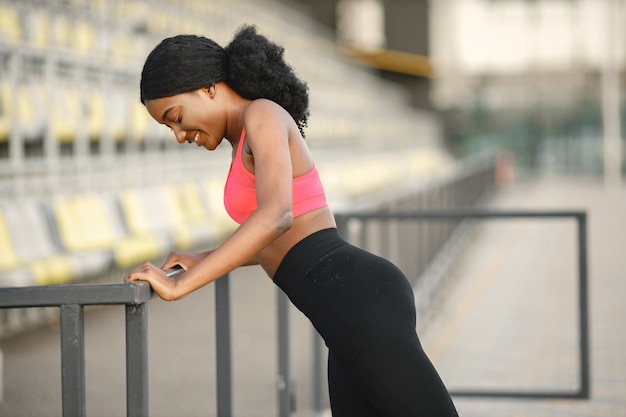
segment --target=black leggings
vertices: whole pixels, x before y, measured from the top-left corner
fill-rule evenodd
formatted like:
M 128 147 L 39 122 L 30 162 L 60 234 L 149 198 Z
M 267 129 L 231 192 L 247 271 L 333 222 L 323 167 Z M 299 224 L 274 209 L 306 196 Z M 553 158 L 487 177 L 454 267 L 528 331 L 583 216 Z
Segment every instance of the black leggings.
M 285 257 L 275 274 L 274 281 L 289 297 L 293 304 L 306 315 L 323 338 L 329 349 L 328 373 L 331 407 L 334 417 L 350 416 L 371 417 L 439 417 L 458 416 L 453 403 L 437 372 L 424 352 L 415 331 L 416 319 L 413 290 L 402 272 L 390 262 L 351 245 L 341 238 L 336 229 L 325 229 L 311 235 L 294 246 Z

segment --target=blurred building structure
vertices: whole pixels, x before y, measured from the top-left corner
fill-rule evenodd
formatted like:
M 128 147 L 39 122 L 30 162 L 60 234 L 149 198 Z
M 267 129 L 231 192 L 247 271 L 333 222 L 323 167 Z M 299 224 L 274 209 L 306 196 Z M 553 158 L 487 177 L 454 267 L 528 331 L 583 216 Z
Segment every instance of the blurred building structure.
M 623 162 L 620 132 L 623 128 L 625 111 L 620 110 L 624 88 L 623 82 L 626 53 L 625 33 L 626 11 L 623 0 L 546 0 L 538 1 L 516 0 L 439 0 L 431 2 L 431 55 L 435 72 L 431 95 L 434 106 L 446 114 L 448 137 L 459 146 L 479 147 L 501 142 L 516 150 L 528 165 L 587 172 L 602 172 L 603 167 L 620 172 Z
M 571 172 L 601 173 L 618 183 L 624 162 L 621 134 L 626 112 L 622 110 L 626 48 L 625 40 L 626 12 L 623 0 L 385 0 L 291 0 L 308 6 L 312 16 L 336 30 L 336 38 L 357 59 L 380 70 L 382 76 L 400 83 L 411 94 L 413 106 L 439 110 L 443 115 L 448 145 L 461 156 L 488 147 L 503 146 L 512 150 L 520 164 L 531 169 L 552 169 Z
M 430 0 L 291 0 L 290 3 L 297 3 L 305 6 L 308 14 L 335 32 L 335 38 L 346 54 L 356 62 L 377 69 L 380 77 L 401 85 L 409 95 L 412 105 L 418 108 L 431 109 L 430 96 L 430 81 L 432 70 L 429 59 L 431 43 L 430 38 Z

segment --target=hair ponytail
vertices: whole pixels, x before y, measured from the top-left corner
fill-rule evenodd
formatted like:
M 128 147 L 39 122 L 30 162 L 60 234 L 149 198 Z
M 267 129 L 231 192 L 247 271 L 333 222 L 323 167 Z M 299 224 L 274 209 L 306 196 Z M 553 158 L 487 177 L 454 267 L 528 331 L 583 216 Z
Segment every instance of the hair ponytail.
M 285 108 L 294 119 L 303 135 L 303 130 L 307 125 L 309 113 L 308 90 L 306 83 L 300 80 L 283 58 L 284 48 L 270 41 L 265 37 L 257 33 L 256 28 L 252 26 L 246 25 L 237 32 L 229 45 L 225 48 L 228 65 L 228 77 L 226 81 L 233 90 L 243 97 L 249 99 L 265 98 L 273 101 Z

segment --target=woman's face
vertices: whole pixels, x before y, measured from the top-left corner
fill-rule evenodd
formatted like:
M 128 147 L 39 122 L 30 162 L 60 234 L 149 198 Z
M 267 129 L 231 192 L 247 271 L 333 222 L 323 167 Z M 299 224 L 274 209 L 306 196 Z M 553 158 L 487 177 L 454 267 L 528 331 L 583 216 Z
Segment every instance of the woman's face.
M 145 106 L 149 113 L 156 121 L 169 127 L 173 132 L 177 141 L 181 143 L 194 143 L 209 150 L 214 150 L 223 140 L 225 128 L 225 118 L 215 97 L 215 85 L 194 91 L 157 99 L 145 101 Z

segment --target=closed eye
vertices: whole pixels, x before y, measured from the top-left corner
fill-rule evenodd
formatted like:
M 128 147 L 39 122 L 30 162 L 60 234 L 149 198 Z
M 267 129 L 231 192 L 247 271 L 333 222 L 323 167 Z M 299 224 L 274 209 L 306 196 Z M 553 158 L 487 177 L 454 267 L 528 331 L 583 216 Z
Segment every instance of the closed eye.
M 178 118 L 172 121 L 172 122 L 176 124 L 180 124 L 182 121 L 182 116 L 179 116 Z M 168 124 L 169 123 L 164 123 L 164 125 L 168 127 L 170 131 L 173 131 L 173 127 Z

